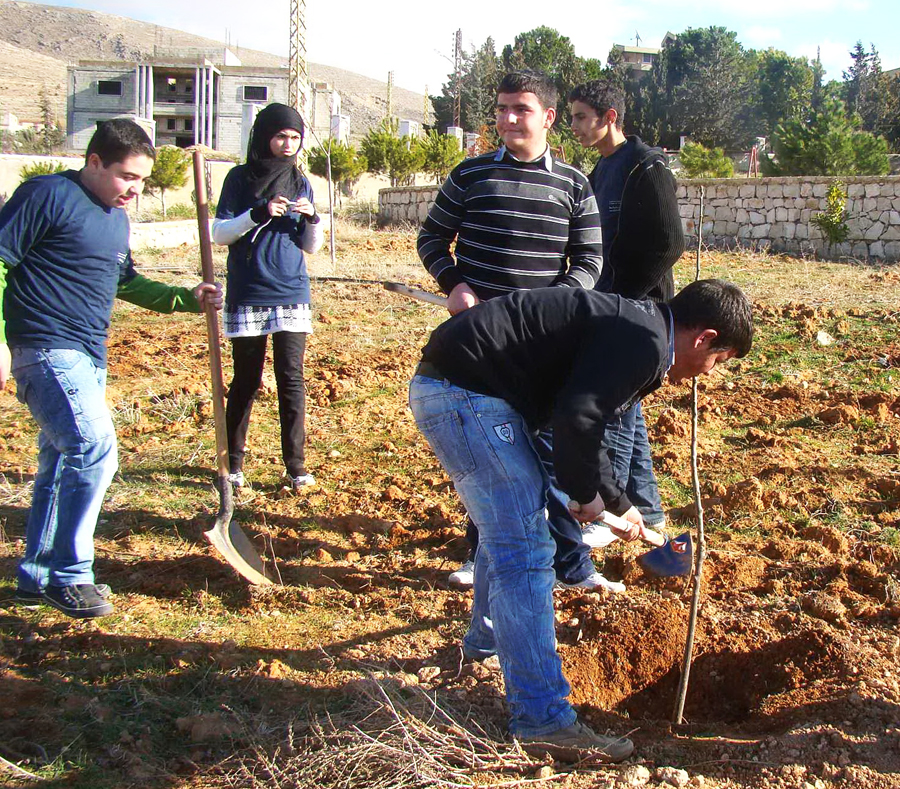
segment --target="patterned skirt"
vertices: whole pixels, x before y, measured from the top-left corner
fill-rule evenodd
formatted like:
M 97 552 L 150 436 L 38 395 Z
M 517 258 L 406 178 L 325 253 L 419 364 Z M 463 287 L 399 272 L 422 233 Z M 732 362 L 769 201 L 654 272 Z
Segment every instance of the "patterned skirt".
M 225 338 L 260 336 L 282 331 L 313 334 L 310 303 L 297 304 L 271 307 L 247 306 L 225 307 L 223 314 L 223 328 Z

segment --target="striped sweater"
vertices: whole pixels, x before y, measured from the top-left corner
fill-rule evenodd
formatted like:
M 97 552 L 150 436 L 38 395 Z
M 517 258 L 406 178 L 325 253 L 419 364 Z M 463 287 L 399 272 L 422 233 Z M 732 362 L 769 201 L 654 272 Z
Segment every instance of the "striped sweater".
M 465 281 L 482 301 L 514 291 L 558 285 L 592 288 L 601 273 L 602 257 L 600 217 L 587 179 L 579 170 L 556 159 L 549 152 L 534 162 L 520 162 L 503 149 L 463 161 L 452 172 L 439 191 L 418 236 L 418 253 L 424 265 L 446 294 Z M 454 255 L 449 249 L 455 237 Z

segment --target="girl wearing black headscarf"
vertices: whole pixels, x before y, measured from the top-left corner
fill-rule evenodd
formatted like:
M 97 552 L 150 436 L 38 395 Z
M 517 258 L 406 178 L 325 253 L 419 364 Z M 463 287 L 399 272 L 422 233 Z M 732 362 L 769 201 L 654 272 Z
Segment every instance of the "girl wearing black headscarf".
M 228 246 L 226 305 L 223 313 L 224 333 L 232 342 L 234 375 L 228 394 L 226 412 L 231 481 L 236 486 L 244 485 L 243 465 L 246 437 L 253 401 L 261 384 L 268 335 L 272 335 L 283 457 L 293 490 L 315 484 L 305 465 L 305 389 L 303 365 L 307 335 L 312 333 L 309 278 L 303 252 L 316 252 L 322 245 L 322 234 L 310 184 L 296 165 L 305 126 L 299 114 L 292 108 L 275 102 L 259 112 L 249 138 L 247 163 L 233 168 L 225 178 L 212 229 L 213 241 Z

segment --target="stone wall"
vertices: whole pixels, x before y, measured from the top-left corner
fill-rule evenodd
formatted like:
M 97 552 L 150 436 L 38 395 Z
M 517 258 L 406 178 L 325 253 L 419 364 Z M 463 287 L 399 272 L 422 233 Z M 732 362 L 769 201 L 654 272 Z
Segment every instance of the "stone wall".
M 744 179 L 684 180 L 679 182 L 678 195 L 682 220 L 688 243 L 696 245 L 700 206 L 700 186 L 705 186 L 703 241 L 707 245 L 726 248 L 743 247 L 836 259 L 900 261 L 900 176 L 850 178 L 808 177 Z M 419 187 L 381 189 L 379 193 L 379 219 L 386 223 L 421 223 L 438 191 L 436 186 Z M 826 209 L 825 195 L 835 179 L 843 183 L 848 195 L 846 206 L 849 235 L 847 242 L 828 249 L 820 229 L 809 220 Z
M 437 194 L 439 187 L 434 185 L 414 187 L 397 187 L 378 190 L 378 207 L 379 221 L 389 224 L 410 222 L 418 224 L 424 221 L 428 211 Z
M 745 179 L 686 180 L 679 183 L 677 192 L 684 229 L 689 243 L 696 244 L 700 207 L 700 186 L 705 186 L 704 217 L 702 231 L 703 242 L 711 246 L 731 248 L 741 246 L 799 255 L 814 255 L 831 259 L 850 258 L 861 260 L 875 259 L 893 262 L 900 261 L 900 176 L 848 178 L 804 177 Z M 848 197 L 845 207 L 849 234 L 847 241 L 828 250 L 822 231 L 809 220 L 826 209 L 826 192 L 836 179 L 843 183 Z

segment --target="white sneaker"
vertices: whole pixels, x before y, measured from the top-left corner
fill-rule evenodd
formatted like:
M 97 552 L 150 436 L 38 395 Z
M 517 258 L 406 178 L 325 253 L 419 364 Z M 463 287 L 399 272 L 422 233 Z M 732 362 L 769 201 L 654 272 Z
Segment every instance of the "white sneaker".
M 470 560 L 464 563 L 455 571 L 449 575 L 448 580 L 451 586 L 467 588 L 472 586 L 474 582 L 474 562 Z
M 312 474 L 306 474 L 295 477 L 291 477 L 291 487 L 295 491 L 305 487 L 315 486 L 316 482 Z
M 245 486 L 245 478 L 243 472 L 239 471 L 240 472 L 230 473 L 228 476 L 228 482 L 234 487 L 240 488 Z
M 582 533 L 583 540 L 585 544 L 592 548 L 604 548 L 619 538 L 615 535 L 609 527 L 600 522 L 590 522 L 584 526 Z
M 561 581 L 557 581 L 557 585 L 563 588 L 583 588 L 591 590 L 604 589 L 613 593 L 618 593 L 626 591 L 626 587 L 623 583 L 617 582 L 613 582 L 607 579 L 599 572 L 594 572 L 580 582 L 573 584 L 568 584 Z

